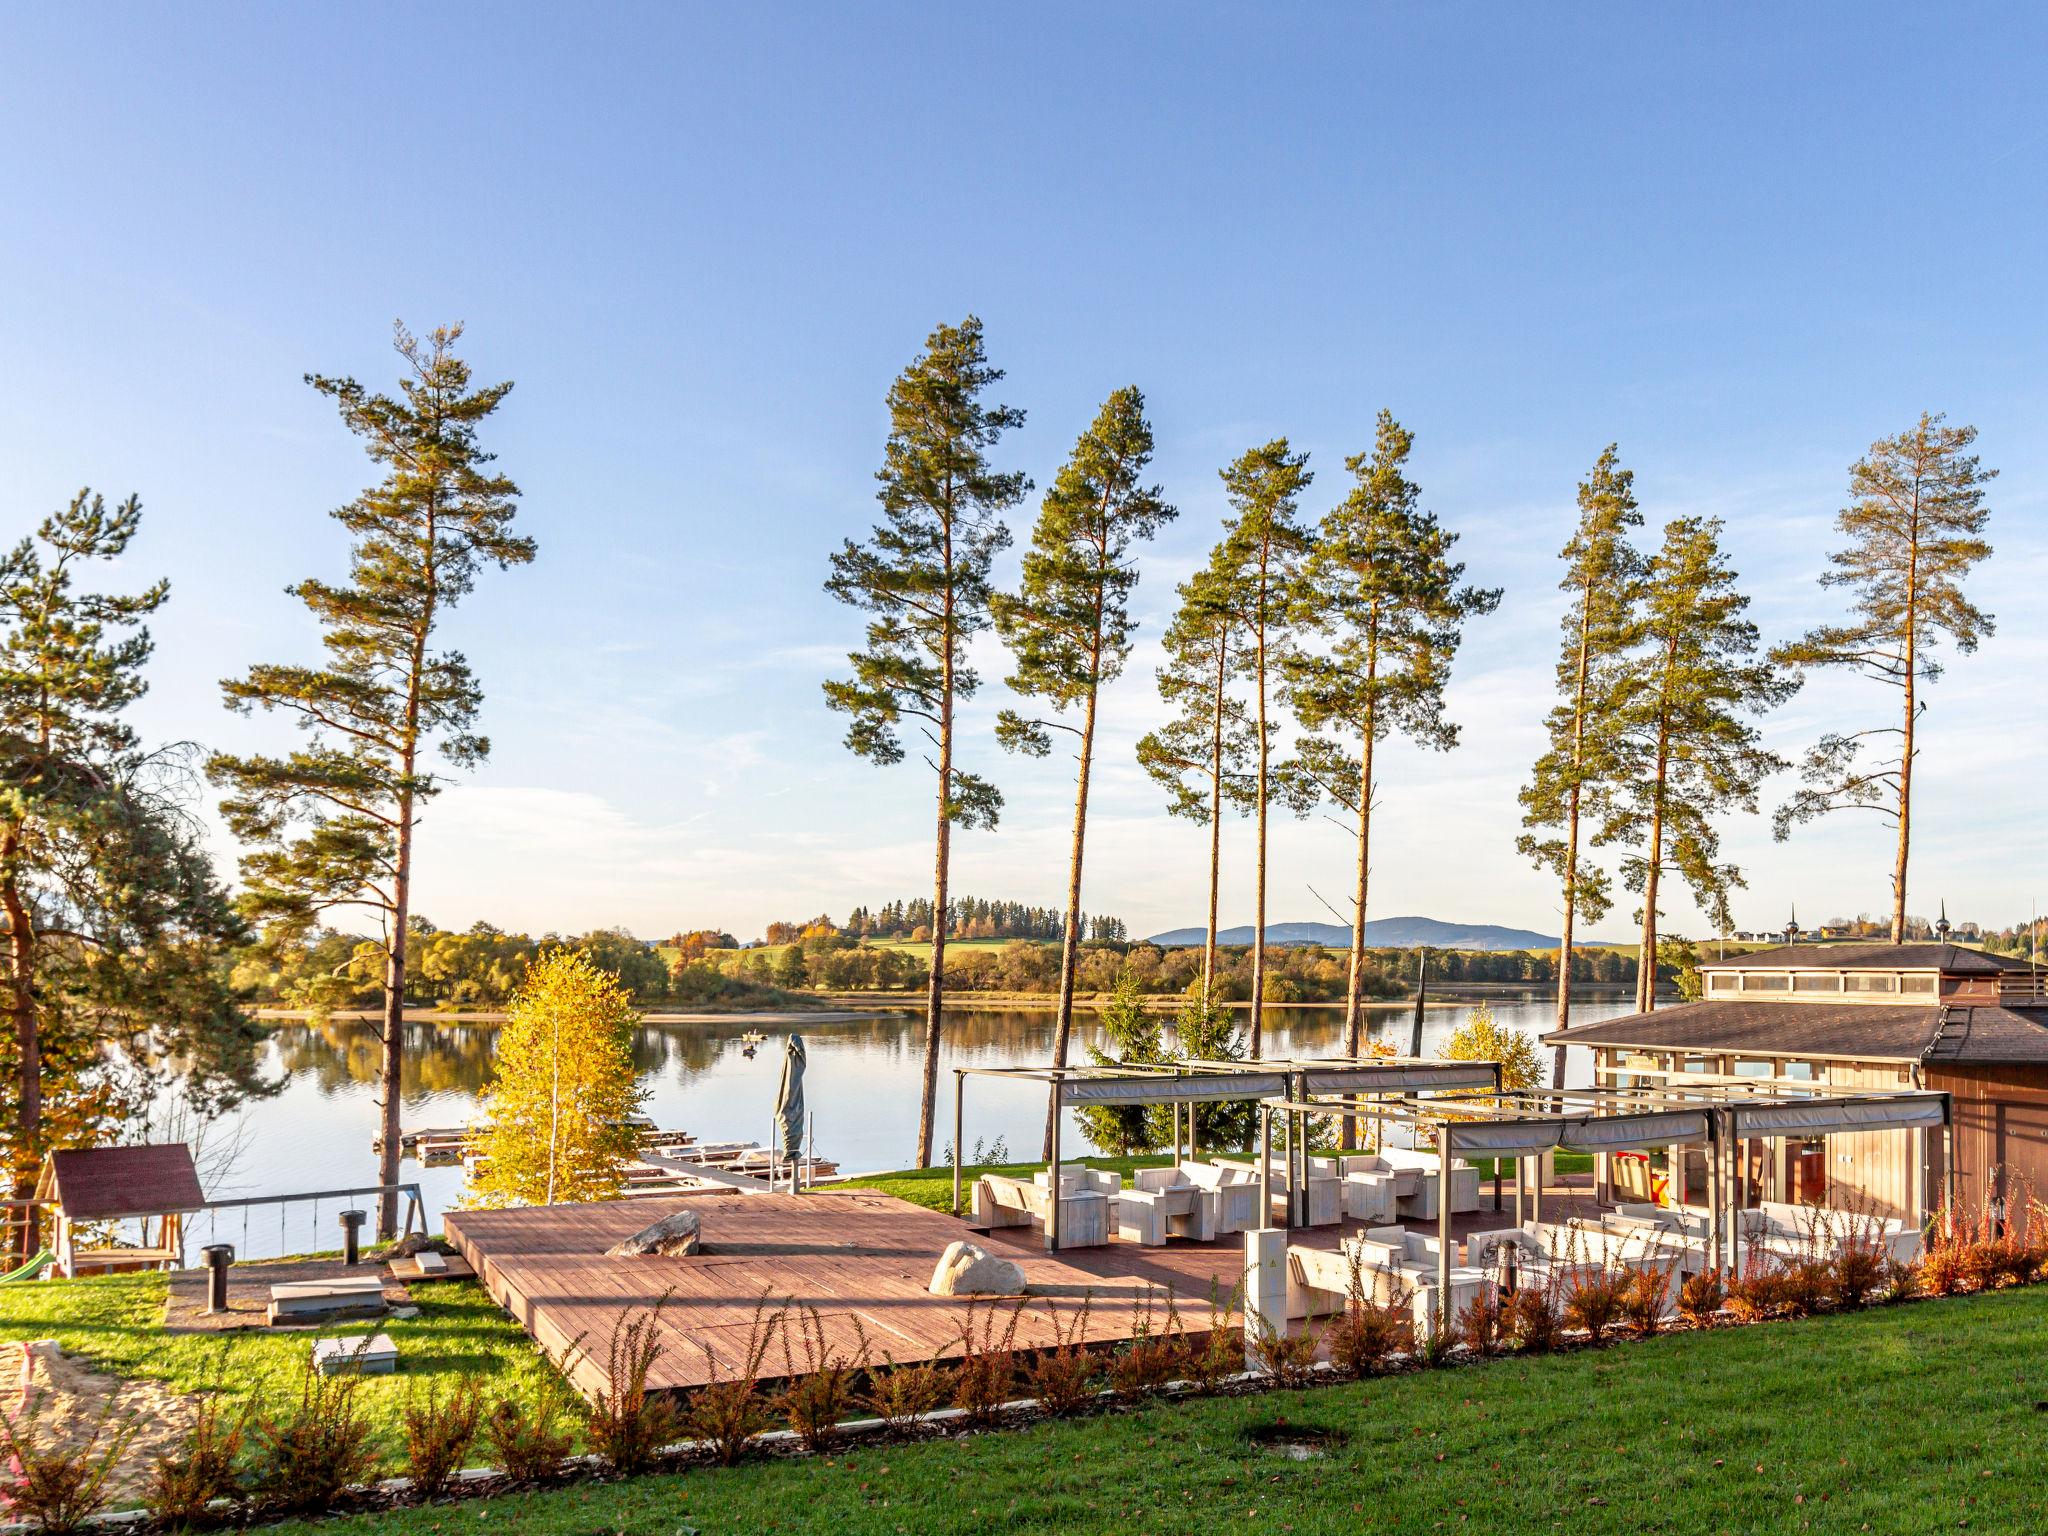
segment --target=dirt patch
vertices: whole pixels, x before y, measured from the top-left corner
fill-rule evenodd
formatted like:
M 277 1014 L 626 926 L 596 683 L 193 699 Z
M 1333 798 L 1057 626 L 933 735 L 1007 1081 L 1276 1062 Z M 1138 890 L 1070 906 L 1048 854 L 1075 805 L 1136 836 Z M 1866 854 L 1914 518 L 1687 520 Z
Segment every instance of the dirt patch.
M 112 1502 L 118 1504 L 139 1499 L 155 1455 L 177 1448 L 195 1418 L 196 1400 L 155 1382 L 125 1380 L 98 1373 L 47 1344 L 34 1348 L 29 1392 L 36 1433 L 42 1443 L 81 1447 L 98 1429 L 111 1436 L 125 1426 L 134 1432 L 108 1484 Z M 25 1344 L 0 1344 L 0 1387 L 10 1408 L 17 1399 Z

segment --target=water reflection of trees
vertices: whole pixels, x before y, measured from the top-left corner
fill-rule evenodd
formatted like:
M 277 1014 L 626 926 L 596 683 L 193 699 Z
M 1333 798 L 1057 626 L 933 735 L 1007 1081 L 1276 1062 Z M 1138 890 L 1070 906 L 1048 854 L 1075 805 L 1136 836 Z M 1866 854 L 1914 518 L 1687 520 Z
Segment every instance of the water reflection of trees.
M 371 1021 L 281 1022 L 271 1036 L 277 1067 L 327 1096 L 376 1082 L 380 1065 L 379 1026 Z M 436 1094 L 479 1095 L 489 1083 L 498 1025 L 418 1022 L 406 1025 L 401 1097 L 412 1103 Z M 923 1018 L 911 1013 L 876 1013 L 845 1019 L 775 1023 L 758 1049 L 765 1056 L 780 1057 L 783 1037 L 793 1028 L 811 1040 L 814 1050 L 849 1051 L 872 1062 L 914 1069 L 922 1057 Z M 953 1063 L 994 1065 L 1047 1059 L 1055 1020 L 1050 1010 L 961 1010 L 945 1017 L 945 1049 Z M 643 1080 L 669 1079 L 681 1087 L 744 1052 L 743 1031 L 757 1026 L 737 1021 L 730 1025 L 644 1025 L 635 1031 L 630 1049 L 636 1072 Z M 1272 1029 L 1269 1046 L 1274 1054 L 1326 1055 L 1335 1045 L 1341 1009 L 1288 1009 Z M 1409 1010 L 1406 1005 L 1368 1013 L 1368 1031 L 1375 1038 L 1385 1034 L 1405 1051 Z M 1463 1010 L 1431 1009 L 1430 1034 L 1455 1026 Z M 1079 1018 L 1083 1041 L 1092 1037 L 1093 1017 Z

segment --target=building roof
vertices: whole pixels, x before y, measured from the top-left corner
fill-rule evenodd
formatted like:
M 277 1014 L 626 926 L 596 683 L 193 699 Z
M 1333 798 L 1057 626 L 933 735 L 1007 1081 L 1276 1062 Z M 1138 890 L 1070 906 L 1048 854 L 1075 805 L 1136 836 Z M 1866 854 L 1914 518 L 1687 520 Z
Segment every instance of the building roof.
M 55 1199 L 66 1217 L 75 1220 L 110 1220 L 196 1211 L 206 1203 L 189 1146 L 177 1144 L 121 1146 L 53 1152 L 47 1160 L 38 1185 L 39 1196 Z
M 1937 970 L 1951 974 L 1987 974 L 2030 969 L 2028 961 L 1951 944 L 1936 943 L 1842 942 L 1782 945 L 1721 959 L 1701 959 L 1696 967 L 1701 970 L 1861 969 L 1908 970 Z
M 2048 1066 L 2048 1010 L 1926 1004 L 1869 1004 L 1852 1007 L 1816 1007 L 1803 1002 L 1749 1000 L 1696 1002 L 1571 1027 L 1545 1036 L 1546 1043 L 1684 1051 L 1704 1051 L 1947 1064 Z

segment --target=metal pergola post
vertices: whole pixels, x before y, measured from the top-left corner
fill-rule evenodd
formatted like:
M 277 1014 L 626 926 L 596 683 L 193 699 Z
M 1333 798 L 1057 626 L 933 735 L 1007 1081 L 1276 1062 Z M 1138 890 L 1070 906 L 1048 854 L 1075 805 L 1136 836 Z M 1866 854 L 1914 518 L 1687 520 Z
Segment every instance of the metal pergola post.
M 1047 1252 L 1058 1252 L 1060 1244 L 1061 1178 L 1061 1140 L 1062 1080 L 1056 1077 L 1050 1086 L 1051 1126 L 1051 1156 L 1048 1176 L 1049 1186 L 1049 1201 L 1045 1231 L 1045 1246 Z
M 964 1075 L 957 1067 L 954 1071 L 955 1084 L 952 1148 L 952 1214 L 957 1218 L 961 1212 L 962 1182 L 962 1154 Z
M 1263 1228 L 1271 1223 L 1271 1108 L 1263 1103 L 1260 1107 L 1260 1156 L 1259 1160 L 1261 1199 L 1262 1206 L 1260 1224 Z
M 1439 1123 L 1437 1139 L 1439 1156 L 1438 1193 L 1437 1316 L 1433 1329 L 1433 1341 L 1438 1335 L 1448 1333 L 1450 1325 L 1450 1272 L 1452 1265 L 1452 1228 L 1450 1186 L 1452 1129 L 1449 1121 Z

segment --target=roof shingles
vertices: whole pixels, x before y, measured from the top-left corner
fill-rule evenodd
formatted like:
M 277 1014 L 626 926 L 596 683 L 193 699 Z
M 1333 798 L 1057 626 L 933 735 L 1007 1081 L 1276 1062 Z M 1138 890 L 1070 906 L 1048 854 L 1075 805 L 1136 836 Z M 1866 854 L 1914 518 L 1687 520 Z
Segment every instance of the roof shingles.
M 1963 1007 L 1926 1004 L 1819 1005 L 1781 1001 L 1742 1000 L 1698 1002 L 1574 1026 L 1544 1037 L 1549 1043 L 1699 1052 L 1707 1051 L 1860 1060 L 1924 1061 L 1960 1064 L 2048 1066 L 2048 1019 L 2041 1011 L 1985 1006 Z

